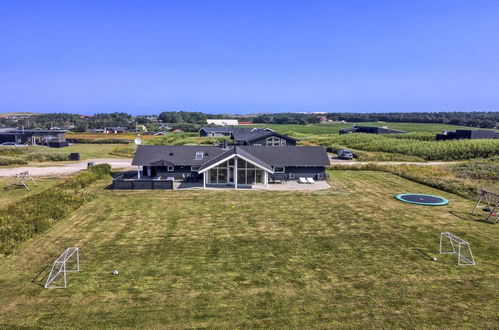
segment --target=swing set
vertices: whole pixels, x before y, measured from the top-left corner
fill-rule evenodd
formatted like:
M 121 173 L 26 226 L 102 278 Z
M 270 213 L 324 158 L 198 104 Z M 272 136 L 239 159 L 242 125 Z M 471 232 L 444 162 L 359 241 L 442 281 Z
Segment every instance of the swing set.
M 34 178 L 30 175 L 28 171 L 26 171 L 17 174 L 13 176 L 9 186 L 5 188 L 8 189 L 12 187 L 17 186 L 23 187 L 29 190 L 28 184 L 28 181 L 32 181 L 36 186 L 38 184 L 37 183 Z
M 489 223 L 489 221 L 495 224 L 499 221 L 499 194 L 482 189 L 480 193 L 480 197 L 473 210 L 472 214 L 475 214 L 475 212 L 478 207 L 482 207 L 482 211 L 488 212 L 488 216 L 483 220 Z

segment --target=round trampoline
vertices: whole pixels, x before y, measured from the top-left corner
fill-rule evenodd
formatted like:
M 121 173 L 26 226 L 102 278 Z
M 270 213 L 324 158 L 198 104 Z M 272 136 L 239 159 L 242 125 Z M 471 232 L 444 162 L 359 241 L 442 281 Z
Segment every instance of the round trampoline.
M 436 206 L 440 206 L 448 204 L 449 202 L 448 200 L 442 197 L 432 195 L 420 194 L 400 194 L 396 196 L 398 200 L 409 203 L 421 205 Z

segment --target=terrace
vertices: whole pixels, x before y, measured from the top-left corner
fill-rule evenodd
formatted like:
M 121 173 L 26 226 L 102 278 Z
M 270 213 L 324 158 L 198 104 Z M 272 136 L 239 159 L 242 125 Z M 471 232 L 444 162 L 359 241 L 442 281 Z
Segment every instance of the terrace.
M 267 185 L 263 183 L 247 184 L 238 184 L 236 188 L 234 183 L 207 183 L 203 186 L 203 180 L 192 177 L 187 177 L 183 180 L 174 180 L 174 178 L 160 175 L 155 177 L 151 176 L 142 176 L 138 177 L 137 172 L 133 171 L 129 171 L 120 174 L 113 179 L 113 189 L 134 190 L 151 189 L 172 190 L 188 190 L 205 189 L 209 190 L 242 189 L 264 190 L 275 191 L 314 191 L 327 189 L 331 187 L 327 181 L 316 181 L 312 183 L 302 183 L 298 180 L 269 180 Z

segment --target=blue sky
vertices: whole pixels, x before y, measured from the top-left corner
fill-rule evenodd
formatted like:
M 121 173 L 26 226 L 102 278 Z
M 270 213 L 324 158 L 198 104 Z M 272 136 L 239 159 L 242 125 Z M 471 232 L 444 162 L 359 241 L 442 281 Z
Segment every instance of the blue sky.
M 404 1 L 91 1 L 0 1 L 0 112 L 22 111 L 91 113 L 121 111 L 137 114 L 157 113 L 169 110 L 200 111 L 210 113 L 293 112 L 302 111 L 356 112 L 405 111 L 499 110 L 499 1 Z

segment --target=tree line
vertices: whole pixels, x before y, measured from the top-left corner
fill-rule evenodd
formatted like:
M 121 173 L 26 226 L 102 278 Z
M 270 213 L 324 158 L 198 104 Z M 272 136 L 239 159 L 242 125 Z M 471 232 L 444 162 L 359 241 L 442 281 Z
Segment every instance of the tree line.
M 18 116 L 18 118 L 0 118 L 0 126 L 49 129 L 53 127 L 73 127 L 74 131 L 84 131 L 90 129 L 100 129 L 113 126 L 124 127 L 129 130 L 133 130 L 139 125 L 144 125 L 150 130 L 159 130 L 167 126 L 174 129 L 178 128 L 184 131 L 195 131 L 206 125 L 206 119 L 226 119 L 233 118 L 258 124 L 296 124 L 300 125 L 317 124 L 325 119 L 329 121 L 363 122 L 374 122 L 378 121 L 391 122 L 426 123 L 460 125 L 481 128 L 494 128 L 498 126 L 499 120 L 499 112 L 422 112 L 400 113 L 334 113 L 318 114 L 296 113 L 277 113 L 273 114 L 241 115 L 234 116 L 230 115 L 213 115 L 200 112 L 176 111 L 165 111 L 158 115 L 144 116 L 133 116 L 124 112 L 102 113 L 91 116 L 84 116 L 67 113 L 52 113 L 27 116 Z

